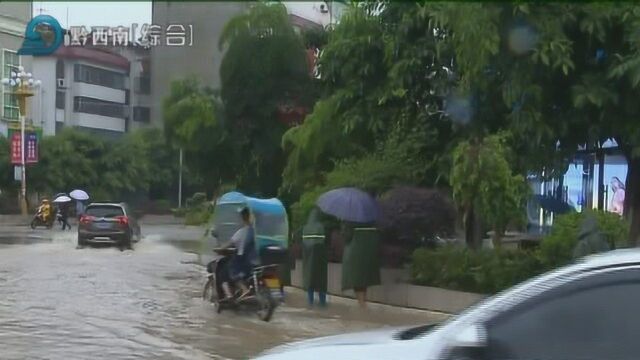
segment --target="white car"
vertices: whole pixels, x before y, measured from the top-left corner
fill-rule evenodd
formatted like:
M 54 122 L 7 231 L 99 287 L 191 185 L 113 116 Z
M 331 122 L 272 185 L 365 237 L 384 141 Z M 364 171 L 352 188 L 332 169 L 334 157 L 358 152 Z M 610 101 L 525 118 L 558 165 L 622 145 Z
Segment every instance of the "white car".
M 485 300 L 439 326 L 427 326 L 405 329 L 389 329 L 313 339 L 280 346 L 261 354 L 259 360 L 309 360 L 313 359 L 386 360 L 392 359 L 449 360 L 513 360 L 517 359 L 526 360 L 623 360 L 640 359 L 640 250 L 628 249 L 587 257 L 579 262 L 529 280 L 489 299 Z

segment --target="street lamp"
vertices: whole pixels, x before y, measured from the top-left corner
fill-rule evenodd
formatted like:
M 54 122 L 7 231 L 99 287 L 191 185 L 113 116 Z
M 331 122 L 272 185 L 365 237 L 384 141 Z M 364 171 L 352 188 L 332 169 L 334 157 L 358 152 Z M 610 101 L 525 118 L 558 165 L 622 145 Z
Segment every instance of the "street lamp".
M 19 66 L 17 73 L 13 71 L 10 73 L 10 77 L 2 79 L 1 83 L 14 89 L 13 94 L 17 97 L 20 114 L 21 136 L 21 190 L 20 197 L 21 215 L 27 215 L 28 213 L 26 198 L 26 181 L 25 146 L 25 132 L 26 110 L 26 99 L 34 95 L 33 90 L 41 85 L 41 81 L 33 79 L 33 75 L 31 73 L 27 73 L 22 66 Z

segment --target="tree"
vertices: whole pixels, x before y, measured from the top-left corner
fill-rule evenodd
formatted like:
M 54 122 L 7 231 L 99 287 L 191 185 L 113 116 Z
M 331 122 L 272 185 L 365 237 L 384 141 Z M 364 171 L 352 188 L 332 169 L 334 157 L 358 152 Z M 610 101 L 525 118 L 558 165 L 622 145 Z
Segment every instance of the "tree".
M 235 165 L 238 156 L 235 144 L 230 138 L 224 122 L 224 115 L 221 104 L 212 89 L 202 86 L 196 78 L 187 78 L 172 83 L 170 95 L 163 101 L 164 111 L 164 133 L 168 144 L 175 149 L 183 148 L 185 163 L 193 176 L 200 178 L 205 188 L 210 192 L 215 192 L 225 182 L 234 180 L 238 169 Z
M 67 191 L 76 188 L 84 189 L 92 193 L 99 192 L 103 189 L 97 189 L 97 183 L 105 183 L 100 180 L 102 174 L 98 165 L 106 152 L 105 142 L 95 138 L 88 134 L 69 128 L 62 131 L 59 135 L 52 137 L 44 137 L 41 141 L 39 162 L 31 168 L 29 173 L 30 189 L 45 193 L 55 193 Z
M 12 188 L 15 188 L 15 183 L 13 180 L 13 167 L 10 161 L 10 143 L 6 137 L 0 135 L 0 190 L 4 192 Z
M 438 52 L 447 53 L 438 47 L 441 40 L 431 24 L 422 21 L 419 4 L 387 2 L 382 6 L 368 4 L 351 8 L 341 19 L 340 23 L 329 34 L 328 43 L 323 47 L 319 62 L 323 95 L 303 124 L 288 131 L 283 138 L 283 147 L 289 156 L 284 172 L 281 194 L 288 194 L 293 198 L 325 182 L 323 174 L 328 173 L 342 161 L 368 157 L 386 144 L 391 136 L 411 140 L 403 149 L 412 153 L 399 156 L 413 161 L 412 168 L 422 174 L 420 181 L 432 184 L 447 176 L 446 155 L 453 129 L 440 110 L 449 79 L 448 71 L 437 56 Z
M 169 159 L 173 156 L 172 151 L 165 143 L 160 130 L 154 129 L 137 130 L 117 140 L 106 141 L 92 135 L 67 127 L 59 135 L 43 138 L 40 145 L 40 161 L 28 171 L 29 189 L 50 194 L 65 192 L 78 188 L 86 190 L 95 200 L 117 200 L 137 194 L 147 196 L 153 191 L 164 196 L 176 177 L 175 165 Z
M 454 151 L 451 177 L 454 199 L 462 209 L 464 214 L 463 220 L 468 234 L 472 231 L 469 227 L 473 226 L 472 218 L 476 213 L 481 214 L 481 218 L 489 224 L 494 232 L 493 242 L 496 247 L 500 246 L 502 237 L 508 225 L 524 217 L 524 207 L 528 193 L 527 185 L 524 176 L 514 174 L 509 164 L 509 149 L 505 146 L 505 134 L 498 134 L 489 136 L 479 141 L 475 139 L 468 141 L 461 142 Z M 480 244 L 471 242 L 471 246 L 477 248 Z M 468 243 L 474 237 L 467 236 Z
M 230 20 L 225 26 L 220 38 L 220 47 L 226 51 L 220 67 L 221 89 L 220 93 L 225 112 L 226 128 L 238 151 L 238 185 L 245 190 L 267 196 L 275 196 L 281 183 L 281 174 L 284 164 L 284 157 L 280 146 L 280 140 L 287 127 L 277 119 L 278 111 L 283 108 L 300 106 L 305 107 L 310 106 L 315 100 L 307 90 L 311 82 L 302 39 L 292 28 L 285 5 L 278 3 L 271 4 L 257 3 L 248 11 Z
M 148 184 L 150 198 L 155 199 L 166 199 L 170 197 L 169 190 L 177 183 L 178 173 L 178 151 L 167 143 L 162 130 L 154 128 L 136 130 L 129 135 L 127 140 L 135 144 L 142 146 L 142 150 L 146 155 L 148 166 L 147 170 L 149 175 Z
M 614 139 L 626 157 L 628 164 L 626 214 L 631 220 L 630 239 L 633 244 L 637 242 L 640 230 L 640 129 L 636 125 L 636 117 L 640 107 L 637 99 L 640 82 L 640 46 L 637 42 L 637 34 L 640 29 L 640 11 L 634 4 L 564 3 L 527 4 L 521 3 L 472 3 L 466 4 L 434 4 L 431 8 L 434 21 L 449 32 L 448 38 L 455 50 L 458 69 L 462 84 L 468 89 L 490 90 L 493 94 L 501 93 L 502 101 L 493 101 L 494 113 L 509 121 L 507 125 L 519 140 L 521 151 L 520 163 L 527 163 L 526 168 L 546 168 L 546 174 L 555 173 L 553 158 L 558 155 L 565 160 L 582 145 L 592 150 L 600 148 L 605 139 Z

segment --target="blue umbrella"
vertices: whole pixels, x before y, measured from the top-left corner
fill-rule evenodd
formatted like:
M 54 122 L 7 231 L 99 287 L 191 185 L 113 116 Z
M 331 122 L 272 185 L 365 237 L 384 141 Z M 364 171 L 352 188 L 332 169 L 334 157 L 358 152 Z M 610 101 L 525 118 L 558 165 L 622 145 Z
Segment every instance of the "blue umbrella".
M 365 192 L 356 188 L 338 188 L 325 193 L 319 197 L 316 203 L 319 208 L 325 213 L 336 217 L 341 220 L 363 223 L 367 223 L 376 221 L 379 213 L 377 204 L 374 198 Z

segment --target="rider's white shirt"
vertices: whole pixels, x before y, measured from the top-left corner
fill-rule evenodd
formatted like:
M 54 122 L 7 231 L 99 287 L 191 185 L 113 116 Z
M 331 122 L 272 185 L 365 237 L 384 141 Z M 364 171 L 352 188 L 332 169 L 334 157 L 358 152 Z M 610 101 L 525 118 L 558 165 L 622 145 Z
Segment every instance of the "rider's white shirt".
M 249 226 L 243 226 L 243 227 L 236 231 L 232 237 L 231 236 L 231 241 L 236 248 L 237 250 L 237 254 L 241 257 L 244 253 L 244 246 L 246 239 Z

